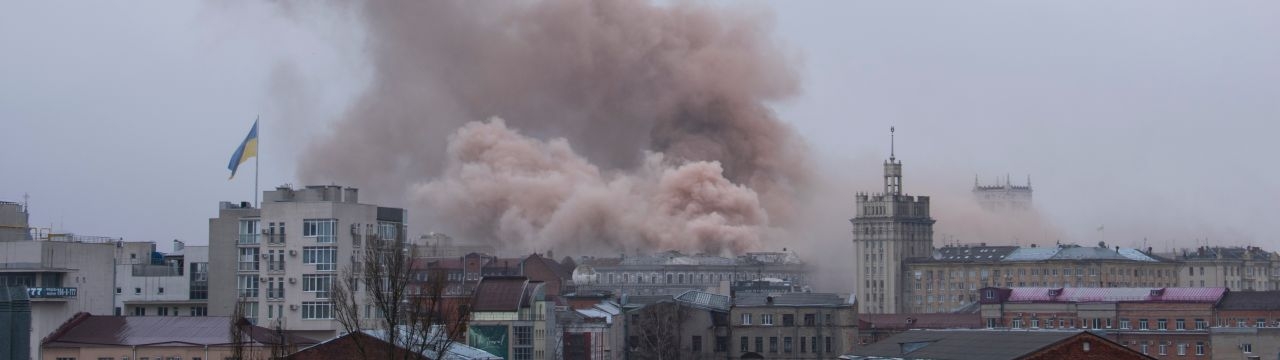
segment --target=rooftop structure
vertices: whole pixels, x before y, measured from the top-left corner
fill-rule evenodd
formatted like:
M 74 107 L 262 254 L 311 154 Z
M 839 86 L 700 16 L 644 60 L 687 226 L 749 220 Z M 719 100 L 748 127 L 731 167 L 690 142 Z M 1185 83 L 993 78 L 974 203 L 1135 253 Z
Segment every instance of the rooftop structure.
M 234 319 L 230 317 L 213 317 L 97 316 L 81 313 L 68 320 L 56 331 L 43 341 L 44 358 L 138 358 L 200 357 L 212 359 L 230 357 L 236 344 L 243 344 L 250 352 L 264 354 L 271 351 L 265 348 L 274 347 L 283 350 L 315 343 L 312 339 L 278 332 L 241 321 L 238 325 L 245 339 L 238 341 L 233 339 L 230 330 Z
M 1217 303 L 1228 291 L 1224 288 L 1066 288 L 1021 287 L 1010 289 L 1004 301 L 1012 303 L 1021 302 L 1059 302 L 1082 303 L 1107 302 L 1196 302 Z
M 609 292 L 619 295 L 677 295 L 689 290 L 705 291 L 728 295 L 733 282 L 771 278 L 789 282 L 793 285 L 801 287 L 806 286 L 809 269 L 796 254 L 785 250 L 781 252 L 755 252 L 733 257 L 729 257 L 701 254 L 689 255 L 674 251 L 664 252 L 658 254 L 612 258 L 581 257 L 572 271 L 573 286 L 578 293 Z
M 1007 174 L 1002 184 L 998 178 L 993 185 L 987 185 L 981 184 L 976 175 L 972 191 L 975 199 L 984 210 L 995 212 L 1016 212 L 1030 210 L 1032 206 L 1032 188 L 1029 174 L 1025 185 L 1013 185 Z
M 989 360 L 1044 359 L 1103 358 L 1110 359 L 1151 359 L 1146 356 L 1100 336 L 1084 331 L 1057 331 L 1023 332 L 979 330 L 912 330 L 891 337 L 883 341 L 856 349 L 853 353 L 839 358 L 853 360 L 924 359 L 941 360 Z

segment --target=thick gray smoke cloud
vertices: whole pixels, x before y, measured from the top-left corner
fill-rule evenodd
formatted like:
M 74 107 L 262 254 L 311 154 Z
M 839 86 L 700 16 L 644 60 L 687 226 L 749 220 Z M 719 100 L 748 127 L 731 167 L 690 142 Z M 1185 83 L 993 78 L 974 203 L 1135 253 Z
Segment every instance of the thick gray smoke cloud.
M 464 238 L 535 250 L 565 247 L 587 250 L 658 249 L 735 252 L 753 249 L 797 217 L 796 203 L 810 178 L 807 151 L 789 127 L 776 119 L 765 103 L 795 95 L 799 84 L 788 52 L 770 38 L 771 18 L 756 11 L 685 3 L 661 6 L 639 1 L 580 1 L 513 2 L 371 1 L 358 8 L 368 28 L 368 50 L 373 67 L 371 85 L 327 136 L 313 143 L 299 167 L 300 179 L 309 182 L 337 182 L 362 187 L 379 202 L 397 203 L 406 192 L 415 224 Z M 474 123 L 494 116 L 506 120 Z

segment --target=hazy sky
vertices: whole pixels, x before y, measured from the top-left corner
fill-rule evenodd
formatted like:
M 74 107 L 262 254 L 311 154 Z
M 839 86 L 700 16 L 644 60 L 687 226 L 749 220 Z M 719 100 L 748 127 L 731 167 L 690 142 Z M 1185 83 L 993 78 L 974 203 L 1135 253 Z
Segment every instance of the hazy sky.
M 1097 238 L 1132 246 L 1142 237 L 1184 244 L 1206 236 L 1216 243 L 1261 245 L 1280 251 L 1271 223 L 1280 216 L 1280 171 L 1272 157 L 1280 152 L 1280 3 L 1272 1 L 1081 1 L 1052 3 L 1005 1 L 925 2 L 753 2 L 775 12 L 776 39 L 794 52 L 803 79 L 801 96 L 774 105 L 780 117 L 796 127 L 831 173 L 847 179 L 847 213 L 831 215 L 835 222 L 851 216 L 853 192 L 879 190 L 879 161 L 888 155 L 887 127 L 898 127 L 897 156 L 905 162 L 907 192 L 934 195 L 934 202 L 961 201 L 979 174 L 987 183 L 1008 173 L 1020 184 L 1031 174 L 1038 208 L 1072 241 L 1091 243 Z M 250 200 L 253 183 L 251 163 L 231 182 L 225 164 L 254 119 L 261 114 L 262 189 L 294 181 L 296 155 L 313 135 L 323 133 L 368 81 L 360 19 L 341 8 L 281 8 L 277 3 L 129 2 L 129 4 L 22 2 L 4 3 L 0 18 L 0 122 L 5 142 L 0 157 L 0 200 L 17 201 L 30 194 L 33 224 L 88 235 L 121 236 L 131 240 L 207 242 L 207 223 L 221 200 Z M 935 214 L 944 233 L 947 216 Z

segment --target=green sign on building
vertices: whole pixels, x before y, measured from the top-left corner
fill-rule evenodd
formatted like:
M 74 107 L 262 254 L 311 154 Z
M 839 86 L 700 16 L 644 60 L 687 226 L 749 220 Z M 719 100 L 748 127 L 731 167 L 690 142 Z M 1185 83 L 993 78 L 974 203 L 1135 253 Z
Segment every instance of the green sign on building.
M 505 359 L 508 358 L 508 327 L 505 325 L 471 325 L 468 329 L 468 345 L 488 352 L 494 355 Z

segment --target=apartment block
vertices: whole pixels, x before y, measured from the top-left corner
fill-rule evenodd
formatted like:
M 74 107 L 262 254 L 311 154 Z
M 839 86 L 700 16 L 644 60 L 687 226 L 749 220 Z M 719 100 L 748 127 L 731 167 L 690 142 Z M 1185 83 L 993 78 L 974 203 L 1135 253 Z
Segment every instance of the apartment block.
M 280 328 L 312 338 L 333 338 L 341 327 L 334 319 L 330 290 L 334 281 L 344 269 L 351 269 L 362 258 L 364 246 L 372 241 L 403 240 L 406 212 L 402 209 L 359 203 L 357 189 L 338 186 L 308 186 L 298 189 L 284 186 L 264 192 L 260 209 L 245 203 L 220 203 L 218 217 L 209 220 L 209 314 L 221 316 L 231 315 L 237 306 L 249 321 L 270 328 Z
M 746 294 L 735 297 L 730 311 L 731 339 L 722 339 L 732 358 L 830 359 L 852 351 L 858 336 L 858 313 L 854 303 L 835 294 L 809 293 L 783 293 L 775 295 Z
M 173 240 L 173 250 L 169 254 L 157 251 L 155 242 L 121 242 L 116 248 L 115 290 L 115 315 L 140 316 L 208 316 L 208 246 L 187 246 L 182 241 Z

